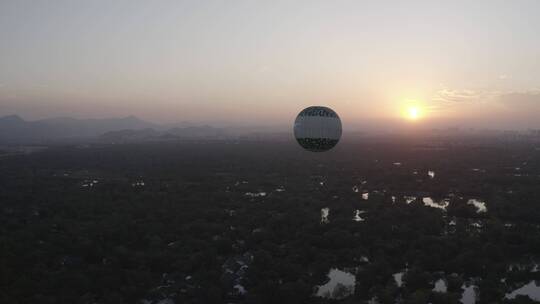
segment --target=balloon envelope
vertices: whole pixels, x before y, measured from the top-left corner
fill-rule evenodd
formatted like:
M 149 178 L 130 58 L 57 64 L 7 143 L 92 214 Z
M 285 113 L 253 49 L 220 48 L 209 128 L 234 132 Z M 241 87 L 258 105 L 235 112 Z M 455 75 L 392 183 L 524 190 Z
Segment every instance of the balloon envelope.
M 311 106 L 301 111 L 296 118 L 294 126 L 294 134 L 297 141 L 304 149 L 315 152 L 321 152 L 330 150 L 339 142 L 342 132 L 342 126 L 340 118 L 332 109 L 321 106 Z

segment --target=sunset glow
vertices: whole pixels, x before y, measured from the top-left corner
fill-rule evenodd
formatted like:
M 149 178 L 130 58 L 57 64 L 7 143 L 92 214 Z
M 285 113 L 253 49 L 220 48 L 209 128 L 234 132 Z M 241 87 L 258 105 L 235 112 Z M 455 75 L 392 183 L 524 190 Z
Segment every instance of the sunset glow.
M 415 107 L 409 107 L 407 110 L 407 118 L 411 120 L 416 120 L 420 118 L 420 114 L 421 114 L 420 110 L 418 107 L 414 106 Z
M 412 104 L 408 103 L 402 107 L 401 113 L 401 117 L 404 119 L 411 121 L 417 121 L 425 117 L 425 111 L 423 107 L 417 103 L 416 102 Z
M 119 1 L 114 6 L 108 1 L 13 1 L 0 1 L 0 40 L 10 42 L 0 44 L 0 116 L 17 115 L 29 120 L 69 117 L 88 119 L 134 116 L 154 123 L 173 124 L 184 122 L 214 126 L 261 126 L 285 130 L 301 109 L 314 105 L 326 106 L 336 111 L 344 121 L 344 130 L 377 132 L 394 129 L 404 123 L 418 127 L 462 128 L 519 129 L 540 128 L 540 96 L 539 65 L 540 42 L 534 29 L 540 28 L 540 1 L 524 1 L 518 5 L 510 1 L 479 1 L 414 1 L 415 5 L 370 1 L 222 1 Z

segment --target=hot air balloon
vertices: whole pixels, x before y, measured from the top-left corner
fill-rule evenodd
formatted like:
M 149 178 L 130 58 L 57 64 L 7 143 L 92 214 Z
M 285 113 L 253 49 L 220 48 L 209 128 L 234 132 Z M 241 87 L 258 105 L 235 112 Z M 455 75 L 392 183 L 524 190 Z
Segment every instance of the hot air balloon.
M 311 106 L 301 111 L 296 118 L 294 125 L 294 135 L 298 143 L 306 150 L 314 152 L 323 152 L 332 149 L 340 140 L 342 132 L 342 125 L 339 116 L 331 108 L 320 106 Z

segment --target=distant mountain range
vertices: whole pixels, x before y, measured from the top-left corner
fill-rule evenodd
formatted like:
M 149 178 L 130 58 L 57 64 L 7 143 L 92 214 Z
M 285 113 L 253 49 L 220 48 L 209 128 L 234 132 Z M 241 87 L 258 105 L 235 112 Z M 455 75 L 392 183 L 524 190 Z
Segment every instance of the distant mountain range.
M 178 127 L 166 130 L 162 130 L 160 131 L 150 128 L 139 130 L 129 130 L 111 131 L 104 134 L 99 137 L 99 141 L 107 143 L 122 143 L 135 142 L 158 141 L 169 141 L 187 139 L 222 139 L 230 137 L 224 129 L 216 128 L 209 126 L 201 126 L 199 127 L 184 127 L 182 128 Z
M 128 141 L 137 140 L 186 138 L 211 137 L 224 136 L 224 130 L 207 126 L 195 127 L 197 126 L 177 127 L 182 124 L 172 125 L 161 125 L 145 121 L 133 116 L 120 118 L 98 119 L 77 119 L 68 117 L 64 117 L 31 121 L 27 121 L 16 115 L 0 117 L 0 143 L 39 143 L 75 139 L 92 138 L 97 140 L 112 141 Z
M 292 136 L 291 128 L 287 126 L 276 126 L 272 127 L 258 126 L 236 126 L 229 124 L 225 127 L 219 127 L 183 122 L 171 124 L 158 124 L 146 121 L 134 116 L 130 116 L 119 118 L 95 119 L 79 119 L 68 117 L 53 118 L 31 121 L 25 120 L 17 115 L 0 117 L 0 144 L 33 144 L 98 142 L 105 143 L 121 143 L 155 141 L 164 141 L 204 139 L 291 140 Z M 500 137 L 506 140 L 520 140 L 524 138 L 533 138 L 535 142 L 540 142 L 540 130 L 513 131 L 473 129 L 447 128 L 445 129 L 432 129 L 414 130 L 415 136 L 447 137 Z M 370 134 L 380 136 L 407 136 L 408 132 L 391 132 L 379 131 Z M 350 131 L 346 134 L 349 138 L 366 136 L 367 132 Z

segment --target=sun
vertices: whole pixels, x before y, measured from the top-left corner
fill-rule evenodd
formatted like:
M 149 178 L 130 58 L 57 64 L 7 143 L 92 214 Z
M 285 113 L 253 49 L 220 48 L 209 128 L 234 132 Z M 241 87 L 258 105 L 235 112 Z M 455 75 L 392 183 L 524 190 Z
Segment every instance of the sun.
M 418 107 L 414 106 L 407 108 L 407 114 L 408 118 L 412 120 L 416 120 L 420 118 L 420 110 Z
M 406 107 L 405 108 L 403 112 L 403 117 L 411 121 L 415 121 L 421 119 L 424 115 L 424 113 L 423 108 L 417 105 L 410 105 Z

